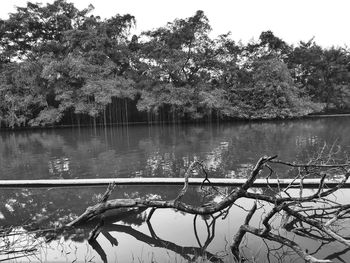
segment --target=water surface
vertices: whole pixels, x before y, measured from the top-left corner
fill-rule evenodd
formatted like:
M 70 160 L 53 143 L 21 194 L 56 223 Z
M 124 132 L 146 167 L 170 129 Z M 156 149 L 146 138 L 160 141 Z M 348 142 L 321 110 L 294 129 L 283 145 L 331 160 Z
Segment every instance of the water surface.
M 178 177 L 181 169 L 186 169 L 192 160 L 203 160 L 211 177 L 246 177 L 252 167 L 261 156 L 277 154 L 282 160 L 305 162 L 316 155 L 324 146 L 341 145 L 339 156 L 343 156 L 350 148 L 350 117 L 285 121 L 200 125 L 138 126 L 120 127 L 41 130 L 31 130 L 0 133 L 0 179 L 46 179 L 126 177 Z M 66 224 L 83 212 L 85 208 L 96 203 L 106 189 L 102 187 L 39 189 L 0 189 L 0 223 L 8 232 L 21 230 L 24 235 L 14 235 L 11 240 L 17 242 L 18 249 L 30 243 L 36 249 L 30 257 L 20 258 L 21 262 L 187 262 L 233 262 L 229 247 L 235 234 L 248 212 L 234 205 L 225 218 L 197 217 L 168 209 L 156 211 L 149 224 L 146 219 L 150 211 L 119 211 L 107 215 L 103 229 L 95 243 L 88 243 L 87 238 L 97 222 L 76 231 L 62 233 L 56 236 L 31 231 L 40 228 L 54 228 Z M 276 249 L 280 245 L 249 236 L 243 249 L 248 258 L 264 262 L 304 262 L 288 249 Z M 148 198 L 170 200 L 177 196 L 181 186 L 119 186 L 115 190 L 110 198 Z M 349 248 L 334 242 L 321 245 L 318 241 L 313 242 L 296 234 L 293 239 L 317 257 L 331 259 L 335 262 L 350 262 Z M 208 195 L 198 187 L 191 187 L 182 201 L 197 205 L 213 200 L 219 201 L 223 195 L 215 191 Z M 349 203 L 349 190 L 343 190 L 334 197 L 337 202 Z M 238 203 L 247 210 L 252 206 L 252 201 L 242 199 Z M 264 209 L 251 222 L 258 227 Z M 288 173 L 281 169 L 279 177 L 289 177 Z M 0 247 L 7 245 L 8 240 L 1 239 Z M 224 194 L 233 189 L 219 188 Z M 255 189 L 269 194 L 270 189 Z M 0 253 L 0 260 L 9 257 Z
M 35 179 L 137 177 L 178 177 L 181 168 L 186 169 L 191 161 L 196 160 L 203 161 L 213 177 L 245 177 L 247 168 L 255 164 L 260 157 L 266 155 L 278 155 L 280 159 L 288 161 L 306 161 L 313 157 L 325 144 L 329 145 L 336 144 L 342 146 L 342 151 L 348 151 L 350 146 L 350 117 L 341 117 L 339 118 L 330 118 L 283 121 L 202 125 L 136 126 L 122 127 L 66 129 L 44 130 L 34 130 L 0 133 L 0 179 Z M 280 177 L 287 177 L 285 173 Z

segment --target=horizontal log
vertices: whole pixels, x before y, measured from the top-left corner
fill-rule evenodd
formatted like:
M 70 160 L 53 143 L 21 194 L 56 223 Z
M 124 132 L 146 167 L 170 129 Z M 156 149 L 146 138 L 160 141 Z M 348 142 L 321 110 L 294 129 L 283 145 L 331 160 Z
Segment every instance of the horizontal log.
M 111 183 L 115 183 L 118 185 L 184 185 L 184 178 L 96 178 L 94 179 L 60 179 L 26 180 L 0 180 L 0 188 L 25 188 L 50 187 L 89 186 L 105 186 Z M 275 187 L 285 187 L 291 184 L 295 187 L 300 186 L 300 180 L 290 179 L 256 179 L 253 185 L 255 187 L 264 187 L 268 186 Z M 219 186 L 240 186 L 247 181 L 246 179 L 224 178 L 211 178 L 210 181 L 212 185 Z M 303 188 L 317 188 L 319 185 L 320 179 L 303 179 Z M 189 185 L 198 186 L 202 184 L 204 178 L 189 178 Z M 336 185 L 341 181 L 329 180 L 325 180 L 325 186 L 332 187 Z M 350 179 L 345 183 L 344 188 L 350 188 Z

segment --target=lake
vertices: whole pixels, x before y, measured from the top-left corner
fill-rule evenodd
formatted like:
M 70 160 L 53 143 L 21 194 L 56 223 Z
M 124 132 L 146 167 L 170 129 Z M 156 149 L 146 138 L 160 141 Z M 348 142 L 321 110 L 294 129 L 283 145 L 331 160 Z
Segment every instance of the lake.
M 215 124 L 161 125 L 96 128 L 70 128 L 0 132 L 0 179 L 51 179 L 131 177 L 179 177 L 181 169 L 186 169 L 193 160 L 203 161 L 211 177 L 245 178 L 260 157 L 266 155 L 277 155 L 281 160 L 305 162 L 316 155 L 324 146 L 340 145 L 338 156 L 344 156 L 350 149 L 350 117 L 282 121 L 250 122 Z M 196 217 L 168 209 L 157 209 L 149 224 L 146 220 L 149 211 L 125 211 L 109 214 L 96 243 L 90 244 L 86 241 L 94 225 L 72 232 L 67 231 L 51 238 L 48 233 L 32 232 L 38 228 L 54 228 L 70 221 L 84 211 L 86 207 L 95 203 L 104 191 L 105 187 L 38 189 L 1 189 L 0 221 L 2 226 L 16 237 L 17 248 L 30 244 L 35 250 L 26 251 L 28 258 L 20 258 L 20 261 L 95 262 L 190 262 L 232 262 L 229 248 L 233 236 L 247 213 L 239 207 L 233 206 L 225 218 Z M 111 198 L 130 198 L 143 197 L 170 200 L 176 197 L 181 187 L 173 186 L 119 186 L 114 191 Z M 350 261 L 350 255 L 347 248 L 334 242 L 323 245 L 318 251 L 318 242 L 311 242 L 297 235 L 296 240 L 310 251 L 315 250 L 318 256 L 331 258 L 336 261 Z M 279 247 L 271 242 L 267 246 L 259 239 L 250 238 L 245 249 L 248 258 L 267 258 L 267 247 Z M 197 187 L 191 187 L 183 200 L 196 205 L 204 202 L 222 198 L 220 193 L 205 194 Z M 281 249 L 276 255 L 270 257 L 270 262 L 284 262 L 285 257 L 296 262 L 303 262 L 289 251 Z M 348 202 L 349 190 L 342 190 L 336 197 L 338 201 Z M 248 210 L 252 205 L 252 201 L 243 199 L 238 203 Z M 280 178 L 289 178 L 289 172 L 282 169 L 277 171 Z M 231 188 L 221 188 L 220 192 L 227 192 Z M 0 254 L 3 260 L 10 255 Z M 197 172 L 196 177 L 204 176 Z M 259 223 L 259 217 L 254 222 Z

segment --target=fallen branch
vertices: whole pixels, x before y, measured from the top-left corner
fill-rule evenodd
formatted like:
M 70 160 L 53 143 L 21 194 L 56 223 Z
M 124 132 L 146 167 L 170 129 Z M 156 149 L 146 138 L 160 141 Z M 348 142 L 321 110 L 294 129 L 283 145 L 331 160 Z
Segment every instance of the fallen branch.
M 292 249 L 307 262 L 332 262 L 327 259 L 318 259 L 301 249 L 297 243 L 276 233 L 276 228 L 273 228 L 273 223 L 283 212 L 284 216 L 281 221 L 281 226 L 285 227 L 286 231 L 293 232 L 312 239 L 327 237 L 324 242 L 337 241 L 350 247 L 350 241 L 331 227 L 346 217 L 350 211 L 350 205 L 343 205 L 333 202 L 329 197 L 348 183 L 350 173 L 346 168 L 350 164 L 329 164 L 331 159 L 327 155 L 327 162 L 319 164 L 312 163 L 304 164 L 297 164 L 276 160 L 276 156 L 260 158 L 247 178 L 237 187 L 233 189 L 224 196 L 220 202 L 212 202 L 197 206 L 185 203 L 183 199 L 189 188 L 192 171 L 198 168 L 205 174 L 205 180 L 199 179 L 201 186 L 205 183 L 209 187 L 213 187 L 213 180 L 209 180 L 209 176 L 201 162 L 192 162 L 185 172 L 182 172 L 183 187 L 174 200 L 157 200 L 140 198 L 132 199 L 116 199 L 108 200 L 113 189 L 112 184 L 108 188 L 100 202 L 93 206 L 88 207 L 85 212 L 67 225 L 69 227 L 85 224 L 93 219 L 97 218 L 109 210 L 137 208 L 142 210 L 151 209 L 147 217 L 148 224 L 156 209 L 174 209 L 185 213 L 194 215 L 194 230 L 200 248 L 205 250 L 214 235 L 214 227 L 205 220 L 208 236 L 203 246 L 196 232 L 196 220 L 198 215 L 210 215 L 215 219 L 221 216 L 226 216 L 230 207 L 236 205 L 236 201 L 242 198 L 255 199 L 255 204 L 249 211 L 245 220 L 234 237 L 230 250 L 237 261 L 241 261 L 240 246 L 245 235 L 249 233 L 261 238 L 279 243 Z M 259 180 L 264 180 L 268 189 L 272 189 L 270 176 L 275 173 L 273 169 L 274 164 L 289 166 L 299 169 L 298 176 L 290 180 L 275 179 L 278 187 L 277 191 L 270 191 L 274 194 L 251 191 Z M 257 228 L 250 225 L 251 219 L 258 210 L 257 202 L 269 203 L 271 206 L 262 219 L 262 227 Z M 307 185 L 308 180 L 311 180 L 316 190 L 313 194 L 305 194 L 303 190 Z M 334 169 L 338 169 L 343 172 L 342 179 L 337 181 L 328 179 L 334 175 Z M 293 196 L 289 192 L 292 187 L 299 187 L 299 195 Z M 316 235 L 302 227 L 305 223 L 313 230 L 318 230 Z M 91 236 L 95 237 L 100 231 L 97 226 Z M 268 173 L 266 179 L 259 178 L 267 171 Z M 318 180 L 307 178 L 309 176 L 317 176 Z M 321 162 L 321 154 L 316 159 Z M 319 205 L 311 207 L 310 203 Z M 282 186 L 287 186 L 283 190 Z M 296 227 L 298 223 L 300 227 Z

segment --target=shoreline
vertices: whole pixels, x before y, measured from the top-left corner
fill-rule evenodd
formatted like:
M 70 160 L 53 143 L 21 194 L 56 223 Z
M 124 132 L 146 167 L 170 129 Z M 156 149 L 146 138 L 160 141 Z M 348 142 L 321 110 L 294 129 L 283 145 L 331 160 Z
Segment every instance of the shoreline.
M 306 118 L 315 118 L 319 117 L 320 118 L 335 117 L 350 117 L 350 113 L 346 113 L 342 114 L 327 114 L 313 115 L 309 115 L 303 116 Z
M 278 121 L 299 120 L 306 119 L 327 118 L 350 117 L 350 113 L 343 113 L 341 114 L 314 114 L 302 116 L 287 118 L 280 118 L 266 119 L 262 118 L 258 119 L 238 119 L 215 121 L 210 122 L 206 121 L 190 121 L 168 122 L 152 122 L 142 121 L 138 122 L 116 123 L 100 124 L 96 124 L 95 128 L 108 127 L 124 127 L 140 125 L 146 125 L 150 126 L 155 125 L 174 125 L 197 124 L 201 124 L 206 123 L 213 124 L 220 123 L 218 124 L 229 123 L 238 123 L 261 122 Z M 54 129 L 75 128 L 85 128 L 87 127 L 94 128 L 94 126 L 89 124 L 84 124 L 80 125 L 63 125 L 41 126 L 32 126 L 11 128 L 7 127 L 1 127 L 0 132 L 18 131 L 35 130 L 50 130 Z

